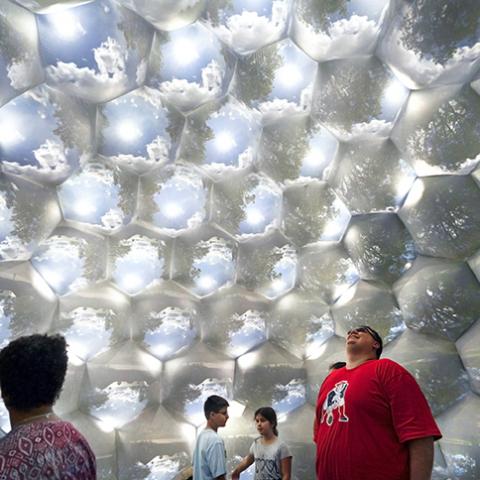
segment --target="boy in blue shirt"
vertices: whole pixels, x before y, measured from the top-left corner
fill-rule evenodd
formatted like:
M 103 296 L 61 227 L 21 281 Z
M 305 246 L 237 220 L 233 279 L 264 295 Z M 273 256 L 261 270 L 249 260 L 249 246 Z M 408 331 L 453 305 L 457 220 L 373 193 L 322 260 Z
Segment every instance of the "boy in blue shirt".
M 204 404 L 204 411 L 207 422 L 206 428 L 198 435 L 193 456 L 193 480 L 226 480 L 226 451 L 223 441 L 217 432 L 218 428 L 224 427 L 228 419 L 228 408 L 229 404 L 226 399 L 216 395 L 209 396 Z

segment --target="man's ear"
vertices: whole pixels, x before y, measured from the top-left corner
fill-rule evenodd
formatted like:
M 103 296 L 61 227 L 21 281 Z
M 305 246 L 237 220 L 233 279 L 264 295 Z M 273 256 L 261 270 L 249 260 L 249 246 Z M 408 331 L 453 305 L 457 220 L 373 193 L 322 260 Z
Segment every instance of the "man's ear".
M 380 346 L 381 345 L 377 342 L 374 342 L 372 346 L 375 348 L 376 351 Z

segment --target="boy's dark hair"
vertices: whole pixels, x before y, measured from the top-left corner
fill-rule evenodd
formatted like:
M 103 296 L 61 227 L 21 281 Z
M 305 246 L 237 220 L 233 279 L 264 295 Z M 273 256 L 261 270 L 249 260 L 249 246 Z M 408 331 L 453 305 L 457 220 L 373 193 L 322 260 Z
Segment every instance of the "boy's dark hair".
M 254 419 L 256 419 L 257 415 L 261 415 L 262 416 L 271 423 L 273 432 L 275 436 L 278 436 L 278 431 L 277 426 L 278 424 L 277 417 L 276 413 L 274 409 L 270 407 L 260 407 L 255 411 L 254 415 Z
M 228 401 L 222 397 L 217 395 L 212 395 L 207 398 L 204 404 L 204 413 L 207 420 L 209 419 L 210 413 L 218 413 L 222 408 L 229 407 Z
M 27 411 L 34 408 L 47 405 L 53 405 L 60 393 L 66 373 L 68 360 L 67 351 L 67 345 L 64 337 L 60 335 L 52 335 L 52 336 L 35 334 L 35 335 L 19 337 L 0 351 L 0 386 L 5 405 L 20 410 Z

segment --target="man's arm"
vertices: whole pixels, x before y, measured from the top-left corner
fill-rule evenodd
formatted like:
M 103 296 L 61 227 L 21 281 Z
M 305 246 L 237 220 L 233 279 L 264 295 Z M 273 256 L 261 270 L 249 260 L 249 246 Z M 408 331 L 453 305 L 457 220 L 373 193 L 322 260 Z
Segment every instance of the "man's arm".
M 433 441 L 433 437 L 424 437 L 426 438 L 415 439 L 408 442 L 410 471 L 410 480 L 430 480 L 432 472 L 434 452 Z

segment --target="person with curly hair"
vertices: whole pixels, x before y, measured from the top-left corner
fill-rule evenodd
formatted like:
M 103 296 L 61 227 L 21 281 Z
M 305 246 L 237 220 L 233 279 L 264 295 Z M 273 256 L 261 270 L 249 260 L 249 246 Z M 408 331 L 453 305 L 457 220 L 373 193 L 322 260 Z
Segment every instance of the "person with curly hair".
M 96 463 L 94 454 L 84 437 L 68 422 L 63 421 L 54 414 L 52 408 L 60 393 L 64 381 L 67 368 L 67 345 L 64 337 L 59 335 L 41 335 L 37 334 L 17 338 L 0 351 L 0 382 L 1 394 L 10 418 L 11 430 L 4 438 L 0 439 L 0 478 L 50 479 L 96 480 Z

